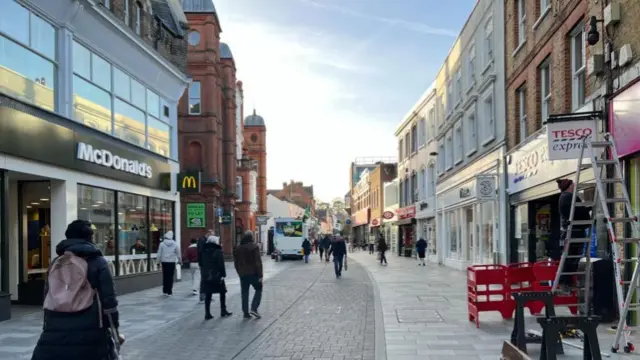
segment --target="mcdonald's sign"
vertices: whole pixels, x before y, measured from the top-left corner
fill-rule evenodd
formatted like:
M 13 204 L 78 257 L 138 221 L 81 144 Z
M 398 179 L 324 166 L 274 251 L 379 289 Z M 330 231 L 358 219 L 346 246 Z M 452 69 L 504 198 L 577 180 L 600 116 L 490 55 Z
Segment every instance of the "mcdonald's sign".
M 178 191 L 182 194 L 193 194 L 201 192 L 201 172 L 183 172 L 177 174 L 177 185 Z

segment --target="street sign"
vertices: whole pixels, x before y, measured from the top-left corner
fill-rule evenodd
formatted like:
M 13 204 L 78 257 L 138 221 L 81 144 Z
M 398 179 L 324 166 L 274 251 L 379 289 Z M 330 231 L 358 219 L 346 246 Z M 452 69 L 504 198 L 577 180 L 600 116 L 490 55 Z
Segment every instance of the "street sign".
M 178 191 L 182 194 L 196 194 L 201 192 L 201 172 L 182 172 L 177 174 L 177 180 L 176 184 Z
M 345 223 L 347 224 L 345 225 L 350 225 L 352 223 L 350 219 L 346 219 Z
M 223 209 L 219 207 L 216 210 L 216 216 L 220 217 L 223 216 Z
M 224 224 L 231 224 L 232 222 L 232 216 L 229 214 L 225 214 L 223 215 L 218 217 L 219 221 L 219 223 Z

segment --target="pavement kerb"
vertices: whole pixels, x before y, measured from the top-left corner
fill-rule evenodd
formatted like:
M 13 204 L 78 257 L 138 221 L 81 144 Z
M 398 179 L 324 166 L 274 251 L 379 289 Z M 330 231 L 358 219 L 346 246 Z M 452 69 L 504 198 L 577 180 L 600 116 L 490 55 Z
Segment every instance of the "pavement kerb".
M 375 360 L 387 360 L 386 341 L 382 303 L 378 284 L 369 268 L 363 263 L 353 257 L 349 257 L 360 264 L 365 269 L 373 287 L 374 298 L 375 330 Z

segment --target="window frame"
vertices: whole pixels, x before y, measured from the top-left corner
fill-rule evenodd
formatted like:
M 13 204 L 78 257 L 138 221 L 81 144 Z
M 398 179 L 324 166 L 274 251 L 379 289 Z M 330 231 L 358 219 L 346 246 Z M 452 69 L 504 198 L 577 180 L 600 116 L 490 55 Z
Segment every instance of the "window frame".
M 425 146 L 426 145 L 427 133 L 427 121 L 426 117 L 422 117 L 419 121 L 418 126 L 419 136 L 418 134 L 419 142 L 418 147 L 419 149 Z
M 456 90 L 455 88 L 456 94 L 456 106 L 459 106 L 463 98 L 463 90 L 462 73 L 462 69 L 458 68 L 455 74 L 455 84 Z
M 470 109 L 465 115 L 465 127 L 466 131 L 465 141 L 468 147 L 465 154 L 468 158 L 477 151 L 478 145 L 477 115 L 476 104 L 474 103 Z
M 476 53 L 475 55 L 476 50 L 475 43 L 472 43 L 469 47 L 468 53 L 467 66 L 467 91 L 473 88 L 475 84 L 475 61 Z
M 517 89 L 516 92 L 518 108 L 518 123 L 520 128 L 519 137 L 519 144 L 525 141 L 528 135 L 527 132 L 527 108 L 526 110 L 527 102 L 527 90 L 526 85 L 523 85 Z
M 136 14 L 135 21 L 135 31 L 137 35 L 141 36 L 142 34 L 142 18 L 143 6 L 141 2 L 136 0 L 135 5 L 135 16 Z
M 437 166 L 437 173 L 438 177 L 443 175 L 445 173 L 446 159 L 446 144 L 445 146 L 444 138 L 442 138 L 438 140 L 438 145 Z
M 418 146 L 418 133 L 417 124 L 414 123 L 411 127 L 410 133 L 411 139 L 411 153 L 413 156 L 416 152 L 417 154 Z
M 188 114 L 191 115 L 201 115 L 202 113 L 202 84 L 200 80 L 196 81 L 194 80 L 187 90 L 188 92 Z M 195 99 L 199 100 L 198 101 L 199 106 L 197 112 L 193 111 L 192 110 L 192 100 L 194 100 Z M 197 97 L 193 96 L 192 95 L 192 86 L 197 83 L 198 85 L 198 92 Z
M 517 11 L 518 27 L 518 32 L 517 37 L 518 43 L 518 47 L 525 43 L 527 34 L 526 31 L 526 1 L 524 0 L 517 0 L 516 11 Z
M 539 67 L 540 81 L 540 94 L 541 104 L 540 102 L 541 109 L 540 113 L 541 115 L 541 119 L 540 124 L 545 123 L 550 113 L 551 105 L 551 93 L 552 95 L 551 86 L 551 64 L 550 59 L 545 59 Z M 545 91 L 547 92 L 545 95 Z
M 587 80 L 586 75 L 586 52 L 585 29 L 584 22 L 579 22 L 570 33 L 570 44 L 571 78 L 572 108 L 574 111 L 585 105 L 586 95 L 586 84 Z M 576 44 L 576 38 L 580 36 L 579 42 L 581 45 L 581 67 L 576 69 L 576 53 L 577 49 Z M 581 78 L 583 87 L 582 92 L 582 99 L 580 99 L 580 94 L 579 90 Z
M 453 160 L 454 166 L 461 164 L 464 160 L 464 138 L 463 125 L 461 120 L 454 126 L 453 135 L 453 148 L 454 146 L 453 154 Z
M 402 136 L 401 136 L 398 142 L 398 151 L 399 161 L 401 161 L 405 158 L 403 156 L 404 154 L 404 149 L 403 147 L 404 145 Z
M 485 67 L 486 67 L 485 71 L 489 68 L 493 61 L 494 41 L 493 22 L 493 18 L 489 17 L 485 23 L 484 30 L 484 41 L 485 47 L 484 45 Z
M 446 144 L 445 148 L 446 154 L 446 163 L 445 172 L 450 170 L 453 169 L 454 163 L 454 152 L 453 135 L 451 130 L 449 130 L 445 137 L 445 144 Z
M 482 99 L 482 113 L 483 121 L 488 126 L 482 126 L 485 130 L 482 135 L 481 146 L 485 146 L 494 140 L 495 140 L 495 125 L 496 127 L 495 118 L 495 101 L 494 90 L 492 86 L 491 88 L 484 93 Z M 487 109 L 487 103 L 490 102 L 490 109 Z
M 434 140 L 436 133 L 436 111 L 435 106 L 429 110 L 428 117 L 428 124 L 429 130 L 427 133 L 428 138 L 428 142 L 430 142 Z
M 124 7 L 123 11 L 124 21 L 127 26 L 131 25 L 130 24 L 130 11 L 129 0 L 124 0 Z

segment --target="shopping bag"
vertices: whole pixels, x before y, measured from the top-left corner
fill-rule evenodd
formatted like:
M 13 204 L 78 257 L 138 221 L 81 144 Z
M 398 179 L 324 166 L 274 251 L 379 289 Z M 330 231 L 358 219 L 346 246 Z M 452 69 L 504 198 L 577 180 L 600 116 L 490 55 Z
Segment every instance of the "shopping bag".
M 111 313 L 107 311 L 104 311 L 109 320 L 109 328 L 107 331 L 109 335 L 110 346 L 111 352 L 110 356 L 110 360 L 125 360 L 120 353 L 122 342 L 124 341 L 123 339 L 121 343 L 121 338 L 117 328 L 115 326 Z
M 348 269 L 348 258 L 345 254 L 344 261 L 344 270 L 347 271 Z

